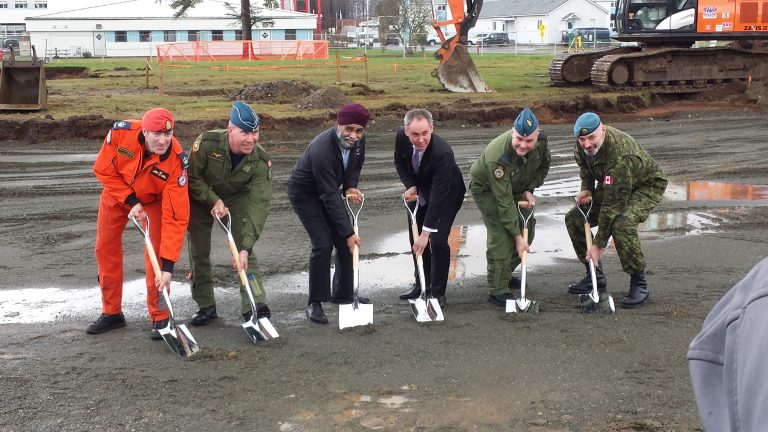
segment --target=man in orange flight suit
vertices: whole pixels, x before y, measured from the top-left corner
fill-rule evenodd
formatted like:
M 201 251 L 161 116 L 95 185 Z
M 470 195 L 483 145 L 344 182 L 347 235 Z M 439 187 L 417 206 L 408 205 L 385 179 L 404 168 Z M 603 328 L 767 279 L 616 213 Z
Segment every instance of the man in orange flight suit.
M 189 219 L 189 202 L 187 184 L 187 170 L 188 158 L 177 139 L 173 137 L 174 119 L 167 109 L 155 108 L 146 112 L 140 120 L 117 121 L 105 138 L 94 165 L 94 173 L 103 186 L 98 213 L 95 252 L 98 264 L 99 281 L 102 295 L 102 315 L 87 327 L 86 333 L 97 334 L 125 326 L 125 320 L 121 310 L 123 281 L 122 235 L 131 214 L 142 222 L 148 215 L 151 221 L 149 234 L 155 251 L 161 262 L 162 274 L 155 276 L 150 262 L 145 254 L 147 305 L 153 327 L 150 338 L 161 339 L 158 329 L 167 326 L 168 310 L 159 293 L 159 289 L 169 289 L 174 265 L 179 259 Z

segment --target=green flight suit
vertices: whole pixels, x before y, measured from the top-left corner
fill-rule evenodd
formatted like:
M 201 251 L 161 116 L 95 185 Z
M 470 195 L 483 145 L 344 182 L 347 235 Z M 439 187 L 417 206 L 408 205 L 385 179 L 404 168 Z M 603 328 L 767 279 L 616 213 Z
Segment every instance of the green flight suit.
M 524 191 L 532 191 L 542 185 L 550 167 L 551 157 L 546 136 L 541 132 L 535 148 L 524 157 L 518 156 L 512 146 L 512 132 L 508 131 L 493 139 L 470 168 L 470 191 L 476 204 L 482 215 L 487 231 L 487 286 L 489 294 L 496 295 L 510 293 L 508 286 L 513 271 L 521 262 L 515 246 L 515 236 L 522 234 L 523 222 L 518 213 L 517 202 L 522 199 Z M 530 218 L 529 223 L 529 233 L 528 244 L 532 243 L 535 232 L 535 218 Z M 522 209 L 524 213 L 530 210 Z
M 593 226 L 597 225 L 598 229 L 593 244 L 604 249 L 612 235 L 624 271 L 630 275 L 645 270 L 645 263 L 637 230 L 638 224 L 646 220 L 653 208 L 660 203 L 667 185 L 667 180 L 658 164 L 630 135 L 606 125 L 606 133 L 603 145 L 594 157 L 587 155 L 577 142 L 574 148 L 574 157 L 580 169 L 581 190 L 590 190 L 593 194 L 593 205 L 588 222 Z M 565 223 L 579 261 L 585 261 L 586 249 L 583 216 L 575 206 L 566 214 Z
M 221 199 L 228 208 L 232 219 L 232 233 L 238 250 L 250 250 L 247 275 L 256 302 L 265 304 L 266 296 L 256 255 L 252 250 L 261 233 L 271 206 L 272 190 L 271 160 L 267 152 L 259 145 L 233 168 L 226 130 L 215 130 L 202 133 L 194 143 L 190 153 L 189 174 L 190 207 L 189 240 L 193 276 L 192 296 L 200 308 L 215 305 L 210 257 L 212 225 L 217 223 L 210 212 L 217 200 Z M 248 313 L 251 309 L 247 294 L 241 285 L 242 314 Z M 220 236 L 226 235 L 217 227 Z

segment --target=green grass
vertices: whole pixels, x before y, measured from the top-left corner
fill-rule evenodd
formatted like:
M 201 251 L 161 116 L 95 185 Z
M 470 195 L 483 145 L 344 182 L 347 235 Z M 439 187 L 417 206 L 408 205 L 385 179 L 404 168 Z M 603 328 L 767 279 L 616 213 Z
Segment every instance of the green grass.
M 350 59 L 363 53 L 362 49 L 338 50 L 342 57 L 341 78 L 339 83 L 335 61 L 336 51 L 332 49 L 328 60 L 292 60 L 192 62 L 168 62 L 163 69 L 163 97 L 159 92 L 161 69 L 157 62 L 151 62 L 149 88 L 145 88 L 144 59 L 57 59 L 45 67 L 84 66 L 97 78 L 48 80 L 49 104 L 47 113 L 12 114 L 21 117 L 52 115 L 58 119 L 74 115 L 100 114 L 109 118 L 122 118 L 140 114 L 152 106 L 166 106 L 180 119 L 219 119 L 227 114 L 231 102 L 226 97 L 246 85 L 277 80 L 305 80 L 319 87 L 335 86 L 352 99 L 374 109 L 397 103 L 410 107 L 434 103 L 447 103 L 469 99 L 474 102 L 497 102 L 520 104 L 555 98 L 571 97 L 591 92 L 588 88 L 554 88 L 550 86 L 547 71 L 552 55 L 485 54 L 473 57 L 479 74 L 495 92 L 484 94 L 460 94 L 446 92 L 431 74 L 438 64 L 429 51 L 404 58 L 401 51 L 368 50 L 368 85 L 383 94 L 359 95 L 360 90 L 349 85 L 354 82 L 363 84 L 366 80 L 364 63 Z M 316 115 L 327 110 L 300 110 L 292 104 L 265 104 L 254 100 L 256 110 L 278 117 Z

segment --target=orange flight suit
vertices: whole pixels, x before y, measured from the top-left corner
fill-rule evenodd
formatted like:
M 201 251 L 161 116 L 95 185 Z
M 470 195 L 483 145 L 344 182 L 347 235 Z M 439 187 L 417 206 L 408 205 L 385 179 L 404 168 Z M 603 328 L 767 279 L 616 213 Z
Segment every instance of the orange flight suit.
M 139 201 L 150 218 L 150 238 L 163 270 L 172 272 L 174 263 L 179 259 L 189 219 L 189 202 L 187 184 L 187 170 L 188 158 L 175 136 L 165 155 L 144 154 L 141 120 L 117 121 L 104 140 L 94 166 L 94 173 L 104 188 L 101 195 L 97 221 L 97 232 L 95 249 L 102 297 L 102 313 L 117 314 L 122 311 L 123 267 L 122 235 L 128 221 L 129 210 Z M 147 303 L 151 322 L 159 321 L 168 318 L 168 311 L 155 286 L 155 276 L 150 262 L 145 252 Z

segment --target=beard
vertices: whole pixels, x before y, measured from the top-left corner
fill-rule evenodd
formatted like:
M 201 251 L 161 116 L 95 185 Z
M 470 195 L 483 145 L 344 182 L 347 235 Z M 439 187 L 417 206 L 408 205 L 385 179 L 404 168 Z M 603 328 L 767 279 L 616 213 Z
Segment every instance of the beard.
M 345 139 L 345 138 L 342 133 L 341 130 L 337 129 L 336 134 L 339 141 L 342 147 L 347 150 L 351 150 L 358 146 L 358 142 L 359 144 L 359 139 L 351 140 Z

